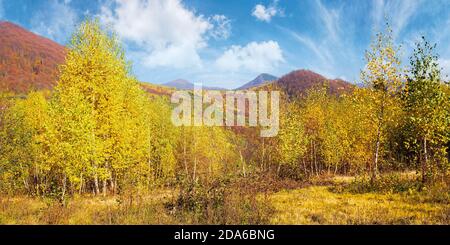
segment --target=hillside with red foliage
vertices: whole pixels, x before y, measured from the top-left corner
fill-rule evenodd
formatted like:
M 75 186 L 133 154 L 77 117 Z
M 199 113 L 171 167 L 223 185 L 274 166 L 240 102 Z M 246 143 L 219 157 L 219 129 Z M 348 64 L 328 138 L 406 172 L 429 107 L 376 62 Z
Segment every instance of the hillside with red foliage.
M 297 70 L 289 73 L 280 78 L 275 84 L 277 86 L 283 89 L 287 94 L 291 96 L 302 95 L 308 90 L 312 88 L 318 87 L 327 86 L 330 94 L 341 94 L 344 92 L 350 91 L 355 87 L 350 83 L 340 79 L 328 79 L 321 75 L 311 71 L 301 69 L 303 70 Z
M 170 97 L 171 95 L 175 90 L 174 88 L 167 87 L 159 85 L 148 83 L 143 82 L 141 83 L 140 84 L 142 89 L 148 93 L 149 95 L 160 96 L 165 96 Z
M 0 91 L 9 91 L 17 93 L 25 93 L 33 90 L 50 89 L 56 84 L 59 72 L 58 66 L 64 62 L 66 52 L 65 47 L 54 42 L 48 39 L 35 34 L 24 29 L 19 26 L 9 22 L 0 22 Z

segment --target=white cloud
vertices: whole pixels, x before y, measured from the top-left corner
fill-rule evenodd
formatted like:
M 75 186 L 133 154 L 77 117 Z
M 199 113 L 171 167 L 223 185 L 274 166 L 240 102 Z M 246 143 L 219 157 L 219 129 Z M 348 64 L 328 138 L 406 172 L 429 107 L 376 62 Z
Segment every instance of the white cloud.
M 243 69 L 245 70 L 257 72 L 264 72 L 271 71 L 280 64 L 284 62 L 283 54 L 281 49 L 277 42 L 273 41 L 268 41 L 264 42 L 252 42 L 243 47 L 236 45 L 232 46 L 221 55 L 216 61 L 216 66 L 219 70 L 228 71 L 239 71 Z
M 230 34 L 230 21 L 225 16 L 219 15 L 208 18 L 198 14 L 184 6 L 181 0 L 116 0 L 113 2 L 102 6 L 100 17 L 103 23 L 110 25 L 117 34 L 126 41 L 130 41 L 140 48 L 144 50 L 146 58 L 142 61 L 150 68 L 161 67 L 173 67 L 177 68 L 196 67 L 201 67 L 202 63 L 200 58 L 199 51 L 207 46 L 207 40 L 210 36 L 214 38 L 227 38 Z
M 230 37 L 231 33 L 231 20 L 226 17 L 227 16 L 221 15 L 214 15 L 209 19 L 211 24 L 213 25 L 213 27 L 210 31 L 209 35 L 215 39 L 227 39 Z
M 271 5 L 267 6 L 267 7 L 261 4 L 257 4 L 254 8 L 252 14 L 252 16 L 256 17 L 257 19 L 261 21 L 270 22 L 272 18 L 273 17 L 277 15 L 283 15 L 283 10 L 279 9 L 277 5 L 278 5 L 278 0 L 275 0 Z
M 47 5 L 47 9 L 44 11 L 37 11 L 32 17 L 31 27 L 32 31 L 39 34 L 47 37 L 62 43 L 66 42 L 70 35 L 73 31 L 78 21 L 78 16 L 75 10 L 70 7 L 67 0 L 63 1 L 53 0 Z

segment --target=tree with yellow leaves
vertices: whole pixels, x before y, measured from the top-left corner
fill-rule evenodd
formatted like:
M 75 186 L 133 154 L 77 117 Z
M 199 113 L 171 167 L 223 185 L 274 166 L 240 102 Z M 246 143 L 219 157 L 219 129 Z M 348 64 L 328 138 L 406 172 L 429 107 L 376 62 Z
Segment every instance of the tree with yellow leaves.
M 8 189 L 12 191 L 23 189 L 30 194 L 35 194 L 39 195 L 46 190 L 45 185 L 50 181 L 46 177 L 50 170 L 45 158 L 47 152 L 43 145 L 43 138 L 47 131 L 47 123 L 49 120 L 47 100 L 41 92 L 31 92 L 26 99 L 16 99 L 14 105 L 7 109 L 5 113 L 2 130 L 0 134 L 0 139 L 2 143 L 0 150 L 1 163 L 0 170 L 4 184 L 10 184 Z
M 56 125 L 58 134 L 57 138 L 60 154 L 54 154 L 61 156 L 60 160 L 66 168 L 64 179 L 68 178 L 81 192 L 84 186 L 93 186 L 93 192 L 97 194 L 101 192 L 106 193 L 109 186 L 114 193 L 125 178 L 133 178 L 129 175 L 129 170 L 139 166 L 148 156 L 150 129 L 147 124 L 148 120 L 148 99 L 140 88 L 136 80 L 130 76 L 129 64 L 125 60 L 124 53 L 115 36 L 105 33 L 96 21 L 86 21 L 80 25 L 77 32 L 73 36 L 65 63 L 61 68 L 61 76 L 52 101 L 55 112 Z
M 376 178 L 382 151 L 386 128 L 391 123 L 395 123 L 394 116 L 396 108 L 398 108 L 398 96 L 401 90 L 403 81 L 402 74 L 401 62 L 398 56 L 399 48 L 394 45 L 392 30 L 387 22 L 385 31 L 377 34 L 375 39 L 371 45 L 370 50 L 366 52 L 366 59 L 367 63 L 365 68 L 361 73 L 362 80 L 369 90 L 367 101 L 367 105 L 373 109 L 370 116 L 372 121 L 375 126 L 376 134 L 374 140 L 374 151 L 372 164 L 370 164 L 370 168 L 372 180 Z
M 441 79 L 441 72 L 438 62 L 438 58 L 434 50 L 435 46 L 428 43 L 423 36 L 421 42 L 418 42 L 411 58 L 411 65 L 403 95 L 404 108 L 407 114 L 407 122 L 411 125 L 413 141 L 409 144 L 419 144 L 419 152 L 417 152 L 421 157 L 420 161 L 423 182 L 427 182 L 428 176 L 432 174 L 433 166 L 430 166 L 430 152 L 434 155 L 436 163 L 440 162 L 441 168 L 446 165 L 444 160 L 446 153 L 446 143 L 448 139 L 447 131 L 450 126 L 449 121 L 448 100 L 444 90 L 444 85 Z
M 281 109 L 280 127 L 278 147 L 280 161 L 277 171 L 279 175 L 281 167 L 288 166 L 290 170 L 296 170 L 296 175 L 300 171 L 303 175 L 307 175 L 309 171 L 308 170 L 304 159 L 307 149 L 308 141 L 305 132 L 304 124 L 301 116 L 302 114 L 300 106 L 296 103 L 292 102 L 286 104 L 284 108 Z

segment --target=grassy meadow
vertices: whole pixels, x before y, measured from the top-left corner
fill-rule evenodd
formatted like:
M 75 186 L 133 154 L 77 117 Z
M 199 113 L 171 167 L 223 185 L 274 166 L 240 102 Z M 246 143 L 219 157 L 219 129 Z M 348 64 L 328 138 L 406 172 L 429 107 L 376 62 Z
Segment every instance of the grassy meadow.
M 450 193 L 446 193 L 447 198 L 433 196 L 433 191 L 408 189 L 402 192 L 397 192 L 392 190 L 386 191 L 355 192 L 354 186 L 358 185 L 354 177 L 342 176 L 335 176 L 319 183 L 305 183 L 301 186 L 291 186 L 281 187 L 277 190 L 262 190 L 253 201 L 245 200 L 245 195 L 234 194 L 221 204 L 227 207 L 233 206 L 234 210 L 228 210 L 227 217 L 223 221 L 223 213 L 219 207 L 208 209 L 208 214 L 193 210 L 186 213 L 179 213 L 171 207 L 175 199 L 175 194 L 179 191 L 171 188 L 159 189 L 136 198 L 111 196 L 102 197 L 94 196 L 75 196 L 64 205 L 56 201 L 24 196 L 4 197 L 0 198 L 0 223 L 5 224 L 144 224 L 220 224 L 224 221 L 232 224 L 314 224 L 344 224 L 348 225 L 363 224 L 450 224 Z M 398 185 L 408 184 L 404 182 Z M 257 220 L 256 216 L 262 217 Z

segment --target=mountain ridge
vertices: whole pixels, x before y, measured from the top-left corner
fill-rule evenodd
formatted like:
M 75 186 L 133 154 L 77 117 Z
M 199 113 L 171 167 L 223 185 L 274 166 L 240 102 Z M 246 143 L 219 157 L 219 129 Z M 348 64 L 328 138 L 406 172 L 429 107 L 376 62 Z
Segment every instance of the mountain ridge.
M 249 89 L 251 88 L 260 86 L 271 83 L 277 80 L 279 78 L 275 76 L 267 73 L 263 73 L 259 75 L 254 79 L 241 86 L 236 90 L 240 90 Z
M 175 80 L 161 84 L 162 85 L 168 87 L 174 88 L 182 90 L 193 90 L 194 88 L 194 84 L 184 79 L 177 79 Z M 218 87 L 206 86 L 202 86 L 202 89 L 207 90 L 226 90 L 226 89 Z

